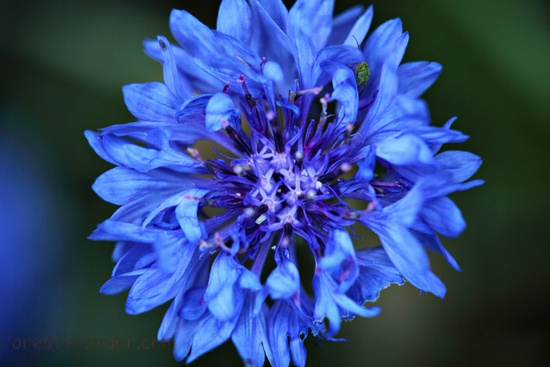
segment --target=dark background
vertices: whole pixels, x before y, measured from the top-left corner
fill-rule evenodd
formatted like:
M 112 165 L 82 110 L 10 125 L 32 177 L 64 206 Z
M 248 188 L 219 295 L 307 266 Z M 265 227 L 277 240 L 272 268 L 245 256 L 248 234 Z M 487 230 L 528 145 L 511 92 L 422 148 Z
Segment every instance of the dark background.
M 166 307 L 136 317 L 124 314 L 125 295 L 103 296 L 97 291 L 110 276 L 112 243 L 91 242 L 85 238 L 116 209 L 95 196 L 90 187 L 96 177 L 110 167 L 91 151 L 82 131 L 133 120 L 123 104 L 121 86 L 128 83 L 162 80 L 162 68 L 141 52 L 141 39 L 169 34 L 167 21 L 171 7 L 188 9 L 213 28 L 219 1 L 123 1 L 3 0 L 0 9 L 0 365 L 109 366 L 175 365 L 170 348 L 153 342 Z M 446 0 L 376 0 L 374 25 L 398 16 L 412 36 L 405 59 L 438 61 L 445 67 L 442 76 L 425 95 L 430 105 L 434 124 L 441 125 L 454 114 L 460 117 L 454 126 L 472 137 L 458 148 L 479 154 L 485 162 L 475 177 L 487 180 L 485 186 L 451 196 L 461 208 L 469 226 L 461 238 L 443 241 L 462 266 L 462 273 L 455 272 L 439 258 L 433 257 L 434 269 L 449 288 L 443 301 L 406 285 L 385 291 L 381 297 L 382 315 L 373 319 L 359 319 L 344 325 L 340 335 L 349 342 L 315 344 L 308 338 L 308 366 L 550 366 L 547 348 L 549 340 L 548 211 L 550 104 L 550 10 L 546 2 L 534 0 Z M 241 366 L 241 362 L 232 344 L 226 344 L 196 361 L 190 366 Z M 352 0 L 337 2 L 338 12 L 359 2 Z

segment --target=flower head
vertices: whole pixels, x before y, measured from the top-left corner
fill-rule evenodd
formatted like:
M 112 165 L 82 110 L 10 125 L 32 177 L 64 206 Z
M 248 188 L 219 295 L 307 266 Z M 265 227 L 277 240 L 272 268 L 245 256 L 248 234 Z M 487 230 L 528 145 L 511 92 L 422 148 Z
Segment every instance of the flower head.
M 181 46 L 172 45 L 164 36 L 144 43 L 147 54 L 163 63 L 164 83 L 131 84 L 123 88 L 126 105 L 138 121 L 85 133 L 93 149 L 104 159 L 117 166 L 99 177 L 92 188 L 104 199 L 121 207 L 91 235 L 92 240 L 116 240 L 114 276 L 102 287 L 102 293 L 113 294 L 128 289 L 127 313 L 142 313 L 166 302 L 172 302 L 158 333 L 159 340 L 175 339 L 175 359 L 191 361 L 231 338 L 247 366 L 262 366 L 266 355 L 272 366 L 305 365 L 306 353 L 302 340 L 311 332 L 315 337 L 330 339 L 340 330 L 341 319 L 376 316 L 380 309 L 363 305 L 378 298 L 381 289 L 408 281 L 420 289 L 442 297 L 446 287 L 431 270 L 425 248 L 441 253 L 455 269 L 459 267 L 437 236 L 456 236 L 466 227 L 459 210 L 446 195 L 481 184 L 479 180 L 464 183 L 482 163 L 476 155 L 459 151 L 438 152 L 442 144 L 463 141 L 468 137 L 450 128 L 452 120 L 442 127 L 431 126 L 427 106 L 420 96 L 435 80 L 442 69 L 439 64 L 419 61 L 400 65 L 408 40 L 398 19 L 382 24 L 364 42 L 372 17 L 372 9 L 353 8 L 333 19 L 333 1 L 298 0 L 288 12 L 280 0 L 224 0 L 221 4 L 216 30 L 211 30 L 185 11 L 173 10 L 170 20 L 171 31 Z M 368 244 L 352 230 L 357 226 L 366 227 L 379 237 L 381 245 Z M 308 274 L 297 260 L 297 252 L 307 250 L 316 267 Z M 205 154 L 204 147 L 215 145 L 214 152 Z M 303 288 L 311 281 L 312 293 Z

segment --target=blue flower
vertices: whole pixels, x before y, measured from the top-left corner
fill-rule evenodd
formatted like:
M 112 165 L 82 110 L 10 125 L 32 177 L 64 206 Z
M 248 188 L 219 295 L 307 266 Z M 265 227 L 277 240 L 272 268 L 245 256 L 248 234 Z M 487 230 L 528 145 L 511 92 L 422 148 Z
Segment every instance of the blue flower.
M 372 18 L 372 8 L 355 7 L 333 19 L 333 1 L 298 0 L 288 12 L 281 1 L 225 0 L 221 3 L 216 30 L 211 30 L 185 11 L 173 10 L 170 19 L 171 31 L 181 46 L 173 45 L 163 36 L 144 43 L 146 54 L 163 63 L 164 83 L 130 84 L 123 89 L 126 106 L 138 121 L 85 133 L 90 144 L 100 157 L 117 166 L 99 177 L 93 186 L 99 197 L 121 207 L 92 234 L 91 239 L 118 241 L 112 259 L 117 262 L 111 278 L 100 290 L 109 295 L 129 289 L 126 311 L 134 315 L 172 301 L 157 335 L 161 341 L 175 339 L 175 359 L 189 362 L 231 338 L 246 366 L 263 366 L 266 357 L 274 366 L 305 365 L 306 353 L 303 342 L 310 332 L 315 337 L 333 340 L 343 320 L 377 315 L 380 309 L 363 305 L 376 300 L 383 288 L 407 281 L 421 290 L 443 297 L 446 287 L 431 270 L 426 249 L 441 253 L 456 270 L 459 266 L 439 240 L 439 235 L 455 237 L 466 228 L 459 209 L 446 195 L 482 184 L 480 180 L 466 182 L 482 164 L 480 158 L 467 152 L 440 149 L 443 144 L 462 142 L 468 137 L 451 128 L 452 119 L 442 127 L 432 126 L 427 106 L 420 96 L 438 77 L 442 66 L 432 62 L 400 63 L 409 39 L 397 18 L 381 25 L 365 40 Z M 368 243 L 354 232 L 359 225 L 377 234 L 381 245 Z M 310 270 L 297 262 L 297 253 L 306 250 L 316 266 Z M 207 152 L 198 142 L 208 141 L 214 152 Z M 311 281 L 312 293 L 303 287 Z

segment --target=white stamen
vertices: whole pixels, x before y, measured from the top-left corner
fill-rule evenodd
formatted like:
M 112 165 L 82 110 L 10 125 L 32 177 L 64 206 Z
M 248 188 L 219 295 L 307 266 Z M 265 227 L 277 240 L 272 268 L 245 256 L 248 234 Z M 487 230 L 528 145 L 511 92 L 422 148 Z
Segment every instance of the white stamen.
M 266 219 L 266 216 L 263 214 L 261 215 L 256 219 L 255 223 L 259 225 L 263 223 Z

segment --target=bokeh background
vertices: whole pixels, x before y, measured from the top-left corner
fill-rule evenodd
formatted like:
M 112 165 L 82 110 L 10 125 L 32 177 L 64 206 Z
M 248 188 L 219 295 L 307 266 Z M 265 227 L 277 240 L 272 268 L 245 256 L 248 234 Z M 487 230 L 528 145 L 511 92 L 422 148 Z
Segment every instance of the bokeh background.
M 124 314 L 125 295 L 101 296 L 98 288 L 110 277 L 112 243 L 99 243 L 86 240 L 97 224 L 108 217 L 115 208 L 95 196 L 90 187 L 96 177 L 109 168 L 86 144 L 82 131 L 132 121 L 123 104 L 121 86 L 128 83 L 162 80 L 161 67 L 141 52 L 141 39 L 169 34 L 168 17 L 171 8 L 186 8 L 214 28 L 219 1 L 84 0 L 1 0 L 0 11 L 0 366 L 132 366 L 175 365 L 169 346 L 153 342 L 166 307 L 136 317 Z M 344 325 L 341 335 L 349 342 L 316 344 L 308 338 L 308 366 L 549 366 L 549 269 L 550 95 L 550 6 L 541 0 L 395 0 L 375 1 L 375 24 L 400 16 L 411 37 L 405 60 L 435 60 L 445 65 L 442 76 L 424 96 L 430 103 L 434 124 L 442 125 L 450 116 L 460 116 L 454 127 L 472 136 L 460 148 L 481 155 L 485 162 L 476 177 L 486 179 L 485 186 L 451 196 L 462 209 L 469 226 L 461 237 L 444 242 L 460 263 L 463 272 L 455 272 L 439 258 L 433 258 L 434 267 L 449 289 L 443 301 L 407 286 L 388 289 L 381 298 L 382 314 L 374 319 L 359 319 Z M 196 360 L 191 366 L 238 366 L 242 364 L 231 343 Z M 338 13 L 360 1 L 337 1 Z

